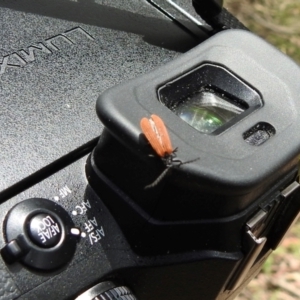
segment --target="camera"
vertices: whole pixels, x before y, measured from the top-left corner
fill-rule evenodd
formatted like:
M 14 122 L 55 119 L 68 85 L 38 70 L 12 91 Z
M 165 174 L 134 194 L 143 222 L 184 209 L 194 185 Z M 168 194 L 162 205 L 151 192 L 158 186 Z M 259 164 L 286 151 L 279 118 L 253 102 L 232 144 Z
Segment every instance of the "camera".
M 299 118 L 300 106 L 298 102 L 300 70 L 297 64 L 248 30 L 222 7 L 222 1 L 125 1 L 38 1 L 25 0 L 12 2 L 0 1 L 0 12 L 5 20 L 1 63 L 2 133 L 1 227 L 0 246 L 1 299 L 142 299 L 233 299 L 260 270 L 264 261 L 279 244 L 298 216 L 300 207 L 298 168 L 300 148 Z M 140 126 L 143 118 L 149 127 Z M 203 19 L 195 19 L 197 12 Z

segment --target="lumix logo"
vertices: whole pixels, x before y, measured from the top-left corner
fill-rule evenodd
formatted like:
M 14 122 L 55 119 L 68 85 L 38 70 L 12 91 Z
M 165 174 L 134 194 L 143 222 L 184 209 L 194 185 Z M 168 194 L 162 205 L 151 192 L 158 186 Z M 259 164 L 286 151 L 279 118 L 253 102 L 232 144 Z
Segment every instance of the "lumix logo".
M 0 62 L 0 76 L 4 74 L 9 68 L 24 68 L 27 64 L 36 60 L 36 54 L 40 52 L 48 54 L 52 54 L 54 51 L 58 51 L 59 49 L 57 45 L 59 43 L 66 43 L 72 45 L 78 43 L 78 40 L 84 38 L 91 40 L 95 40 L 87 31 L 80 27 L 75 27 L 75 28 L 49 38 L 42 42 L 39 42 L 24 49 L 15 52 L 2 57 L 2 62 Z

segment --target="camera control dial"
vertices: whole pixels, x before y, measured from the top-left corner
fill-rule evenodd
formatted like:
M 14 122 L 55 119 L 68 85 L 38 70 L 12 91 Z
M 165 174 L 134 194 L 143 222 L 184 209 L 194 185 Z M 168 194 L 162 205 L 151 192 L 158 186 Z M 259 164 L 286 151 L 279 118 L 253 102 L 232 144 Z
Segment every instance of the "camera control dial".
M 10 264 L 18 261 L 22 262 L 26 266 L 45 271 L 59 268 L 71 260 L 76 249 L 76 244 L 80 234 L 80 230 L 74 227 L 73 221 L 69 215 L 61 206 L 54 202 L 46 199 L 32 198 L 21 202 L 12 208 L 7 215 L 4 226 L 5 236 L 7 243 L 1 250 L 1 254 L 6 263 Z
M 94 286 L 76 298 L 75 300 L 129 300 L 137 300 L 137 299 L 132 293 L 128 287 L 124 286 L 118 286 L 113 283 L 114 282 L 107 281 L 106 282 L 102 282 Z

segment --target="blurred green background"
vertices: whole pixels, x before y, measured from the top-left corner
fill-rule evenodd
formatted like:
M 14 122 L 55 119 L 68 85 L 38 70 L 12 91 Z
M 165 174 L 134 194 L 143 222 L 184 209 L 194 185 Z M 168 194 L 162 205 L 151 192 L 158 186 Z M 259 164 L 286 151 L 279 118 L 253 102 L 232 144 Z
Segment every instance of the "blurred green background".
M 249 28 L 260 36 L 264 38 L 277 47 L 283 52 L 290 56 L 300 64 L 300 0 L 241 0 L 243 1 L 235 0 L 224 0 L 224 6 Z
M 296 62 L 300 63 L 300 0 L 224 0 L 224 6 L 252 31 L 267 40 L 278 48 L 283 52 L 293 58 Z M 265 264 L 261 272 L 248 286 L 240 295 L 236 300 L 285 300 L 300 299 L 300 224 L 299 220 L 284 240 L 281 245 L 270 257 Z

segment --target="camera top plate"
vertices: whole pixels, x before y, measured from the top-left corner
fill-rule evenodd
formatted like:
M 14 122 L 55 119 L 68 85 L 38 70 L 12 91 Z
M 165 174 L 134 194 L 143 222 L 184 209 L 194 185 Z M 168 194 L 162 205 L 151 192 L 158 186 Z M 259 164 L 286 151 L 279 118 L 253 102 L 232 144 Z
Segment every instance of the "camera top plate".
M 95 103 L 99 94 L 113 85 L 151 70 L 155 67 L 174 58 L 178 52 L 183 52 L 200 42 L 170 20 L 145 1 L 73 1 L 69 0 L 41 1 L 4 1 L 0 0 L 1 30 L 0 68 L 1 130 L 1 144 L 0 191 L 15 183 L 96 137 L 101 133 L 102 127 L 95 113 Z

